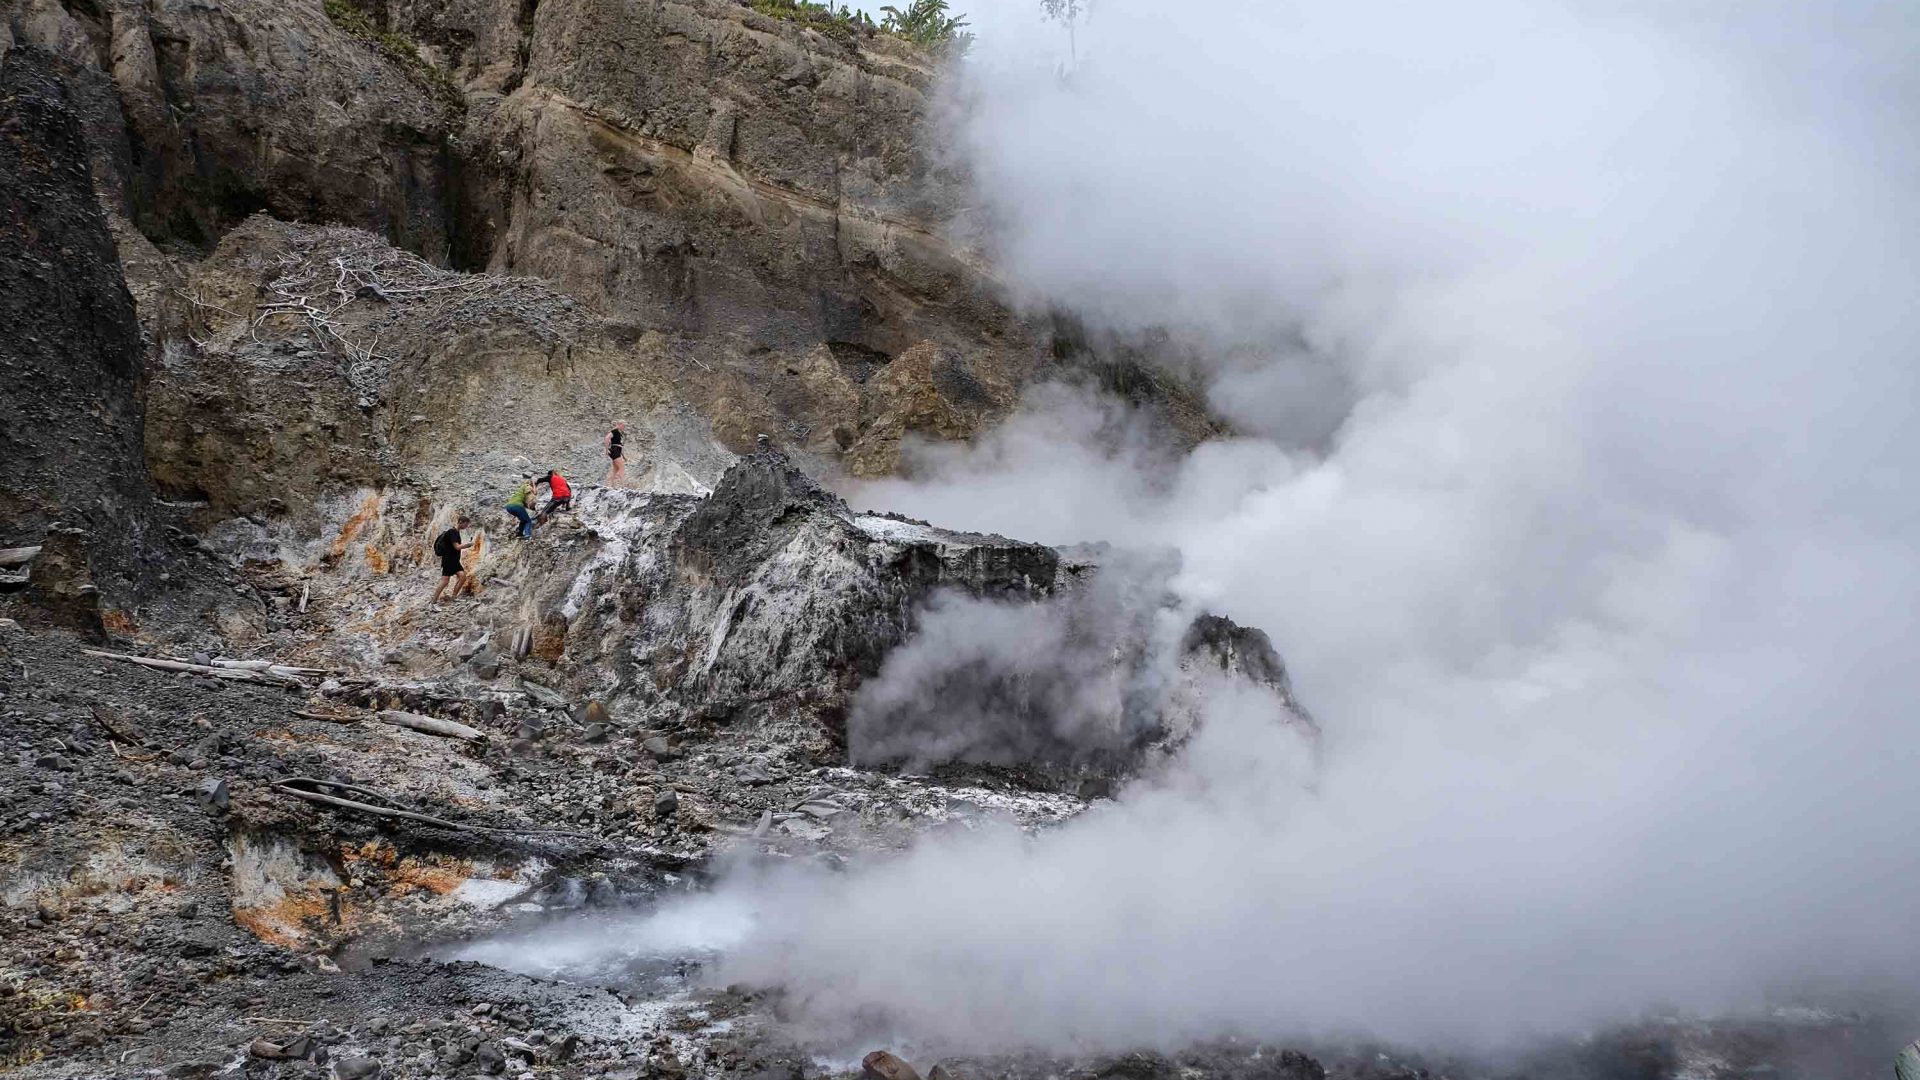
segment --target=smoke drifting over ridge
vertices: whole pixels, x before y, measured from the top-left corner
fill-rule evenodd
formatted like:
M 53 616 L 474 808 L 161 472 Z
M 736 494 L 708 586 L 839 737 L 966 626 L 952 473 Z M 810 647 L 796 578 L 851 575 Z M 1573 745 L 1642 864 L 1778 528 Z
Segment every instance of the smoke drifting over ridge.
M 1920 400 L 1915 28 L 1894 4 L 1733 5 L 1685 22 L 1655 6 L 1105 3 L 1082 33 L 1083 64 L 1068 82 L 1000 45 L 993 10 L 975 13 L 987 34 L 958 92 L 956 136 L 981 189 L 981 222 L 1018 289 L 1119 331 L 1166 325 L 1205 357 L 1214 402 L 1246 432 L 1173 461 L 1110 434 L 1126 421 L 1106 402 L 1053 390 L 973 449 L 925 449 L 920 481 L 873 485 L 861 500 L 948 524 L 1055 542 L 1096 539 L 1179 548 L 1183 597 L 1269 631 L 1325 732 L 1318 760 L 1266 697 L 1222 687 L 1179 768 L 1048 835 L 947 838 L 851 876 L 738 884 L 773 901 L 722 977 L 782 982 L 823 1021 L 882 1011 L 903 1031 L 977 1047 L 1164 1044 L 1230 1031 L 1277 1035 L 1355 1026 L 1406 1039 L 1490 1039 L 1621 1016 L 1655 1002 L 1717 1010 L 1781 991 L 1913 986 L 1920 963 L 1920 849 L 1913 843 L 1920 784 L 1906 748 L 1920 704 L 1920 483 Z

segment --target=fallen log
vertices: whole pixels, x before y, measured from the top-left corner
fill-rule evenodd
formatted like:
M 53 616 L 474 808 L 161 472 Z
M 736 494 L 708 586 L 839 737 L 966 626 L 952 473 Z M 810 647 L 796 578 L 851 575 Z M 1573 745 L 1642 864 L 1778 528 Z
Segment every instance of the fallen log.
M 349 724 L 356 723 L 362 718 L 357 716 L 334 714 L 311 710 L 293 710 L 291 715 L 297 717 L 340 724 Z
M 330 669 L 313 668 L 282 664 L 274 661 L 260 660 L 242 660 L 223 658 L 216 658 L 211 661 L 213 666 L 238 670 L 261 672 L 294 677 L 323 675 L 330 674 Z
M 263 671 L 242 667 L 225 667 L 165 659 L 141 657 L 99 650 L 83 649 L 83 654 L 96 657 L 118 660 L 160 670 L 195 673 L 235 681 L 244 681 L 286 687 L 306 688 L 305 682 L 288 669 L 283 671 L 270 669 Z
M 524 835 L 564 837 L 597 842 L 599 838 L 585 833 L 525 827 L 497 827 L 459 823 L 409 810 L 330 795 L 313 789 L 321 787 L 347 791 L 388 802 L 393 800 L 377 792 L 355 785 L 304 777 L 291 777 L 277 782 L 272 786 L 280 793 L 308 801 L 375 816 L 415 821 L 450 830 Z
M 27 547 L 0 548 L 0 568 L 11 568 L 24 565 L 32 561 L 42 550 L 41 546 L 36 545 Z
M 398 710 L 383 710 L 376 715 L 382 722 L 440 736 L 472 741 L 485 739 L 484 732 L 460 723 Z

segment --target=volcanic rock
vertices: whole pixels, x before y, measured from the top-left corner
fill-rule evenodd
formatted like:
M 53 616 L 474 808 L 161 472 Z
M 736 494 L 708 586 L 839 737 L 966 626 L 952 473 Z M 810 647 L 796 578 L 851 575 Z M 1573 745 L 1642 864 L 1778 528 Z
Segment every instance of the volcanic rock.
M 862 1060 L 863 1076 L 870 1080 L 921 1080 L 919 1074 L 905 1061 L 885 1050 L 876 1050 L 866 1055 Z

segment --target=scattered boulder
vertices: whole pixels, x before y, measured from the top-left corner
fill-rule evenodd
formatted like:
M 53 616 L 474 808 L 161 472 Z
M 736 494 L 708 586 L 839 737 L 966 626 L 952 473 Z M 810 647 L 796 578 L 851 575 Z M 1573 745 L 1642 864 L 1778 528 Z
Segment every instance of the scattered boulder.
M 539 707 L 564 711 L 570 709 L 570 703 L 564 695 L 544 685 L 529 680 L 521 679 L 521 686 L 531 702 Z
M 829 827 L 804 817 L 796 817 L 780 823 L 782 831 L 798 839 L 806 841 L 818 841 L 830 835 L 833 830 Z
M 223 779 L 215 777 L 201 782 L 196 789 L 196 795 L 202 806 L 217 813 L 225 813 L 230 807 L 230 796 L 227 784 Z
M 284 1042 L 277 1042 L 264 1038 L 256 1038 L 248 1047 L 249 1056 L 270 1061 L 319 1060 L 324 1057 L 324 1050 L 311 1037 L 298 1036 Z
M 456 656 L 462 661 L 468 661 L 473 659 L 489 646 L 490 635 L 487 631 L 476 629 L 470 631 L 455 642 L 453 649 Z
M 862 1071 L 867 1080 L 921 1080 L 919 1074 L 905 1061 L 885 1050 L 876 1050 L 862 1058 Z
M 92 576 L 88 551 L 90 540 L 87 530 L 56 525 L 46 533 L 27 584 L 26 596 L 29 604 L 37 609 L 51 624 L 75 630 L 94 640 L 102 640 L 105 636 L 99 593 Z
M 499 675 L 502 664 L 501 657 L 495 650 L 488 646 L 480 649 L 468 661 L 470 670 L 479 679 L 490 681 Z
M 668 787 L 661 790 L 656 797 L 654 805 L 656 818 L 662 820 L 673 817 L 677 811 L 679 803 L 678 796 L 674 789 Z

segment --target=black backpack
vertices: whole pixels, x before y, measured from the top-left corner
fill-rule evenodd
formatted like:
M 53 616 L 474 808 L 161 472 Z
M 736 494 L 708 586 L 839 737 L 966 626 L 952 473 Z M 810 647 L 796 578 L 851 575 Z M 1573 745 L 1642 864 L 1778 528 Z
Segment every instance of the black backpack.
M 435 542 L 435 554 L 444 559 L 449 557 L 453 554 L 455 541 L 453 538 L 456 533 L 452 529 L 442 532 Z

